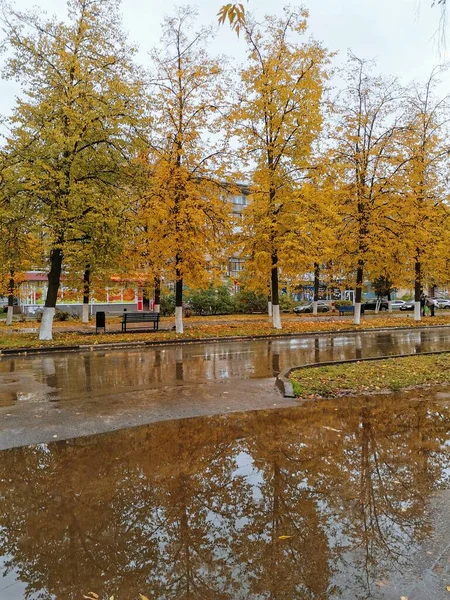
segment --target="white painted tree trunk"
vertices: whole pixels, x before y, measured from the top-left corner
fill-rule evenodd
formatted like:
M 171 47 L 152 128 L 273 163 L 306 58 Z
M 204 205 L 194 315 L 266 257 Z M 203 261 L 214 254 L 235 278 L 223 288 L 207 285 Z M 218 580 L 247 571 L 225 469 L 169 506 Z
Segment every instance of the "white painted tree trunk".
M 83 304 L 82 307 L 82 323 L 89 323 L 89 304 Z
M 388 312 L 391 313 L 392 313 L 392 303 L 389 299 L 388 304 Z
M 361 303 L 357 302 L 359 303 L 355 303 L 354 308 L 354 324 L 356 325 L 360 325 L 361 319 Z
M 183 332 L 183 324 L 182 311 L 183 311 L 182 307 L 176 307 L 175 310 L 175 319 L 176 333 L 182 334 Z
M 313 313 L 311 314 L 317 315 L 318 313 L 318 301 L 313 301 Z
M 273 327 L 276 329 L 282 329 L 280 313 L 280 309 L 279 305 L 274 305 L 272 306 L 273 314 Z
M 420 301 L 415 301 L 414 304 L 414 320 L 418 322 L 421 321 L 421 305 Z
M 53 320 L 55 312 L 55 307 L 44 307 L 39 336 L 39 340 L 53 340 L 52 334 L 52 330 Z
M 7 308 L 7 312 L 6 325 L 12 325 L 13 319 L 13 313 L 14 307 L 12 306 L 8 306 Z
M 156 313 L 160 313 L 160 304 L 154 304 L 154 312 Z
M 268 301 L 268 316 L 270 319 L 273 315 L 273 309 L 272 302 L 270 301 Z

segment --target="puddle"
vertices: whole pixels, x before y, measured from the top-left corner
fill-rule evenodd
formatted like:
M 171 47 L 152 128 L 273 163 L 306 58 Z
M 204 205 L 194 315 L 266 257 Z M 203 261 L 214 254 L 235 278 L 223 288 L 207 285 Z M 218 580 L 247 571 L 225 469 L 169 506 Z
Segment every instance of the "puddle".
M 442 600 L 448 596 L 450 531 L 449 432 L 450 402 L 431 394 L 410 394 L 311 402 L 295 408 L 172 421 L 96 436 L 0 452 L 0 575 L 0 599 L 5 600 L 48 598 L 76 599 L 93 590 L 102 598 L 137 600 L 140 592 L 152 599 L 233 600 L 336 600 L 377 599 Z

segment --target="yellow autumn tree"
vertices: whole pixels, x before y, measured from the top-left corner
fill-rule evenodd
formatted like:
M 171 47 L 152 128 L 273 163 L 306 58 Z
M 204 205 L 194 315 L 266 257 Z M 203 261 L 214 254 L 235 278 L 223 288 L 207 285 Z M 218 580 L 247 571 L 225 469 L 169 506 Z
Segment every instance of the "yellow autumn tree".
M 155 49 L 152 55 L 154 68 L 150 83 L 150 95 L 153 103 L 152 126 L 148 139 L 147 189 L 141 194 L 139 210 L 142 236 L 139 246 L 147 250 L 149 245 L 151 271 L 156 278 L 161 274 L 170 282 L 174 281 L 176 298 L 175 323 L 177 333 L 183 333 L 182 307 L 184 286 L 206 286 L 223 256 L 223 248 L 229 222 L 229 210 L 224 198 L 228 192 L 226 181 L 228 177 L 226 165 L 227 139 L 221 114 L 225 98 L 226 89 L 220 61 L 209 58 L 206 49 L 211 30 L 205 29 L 194 33 L 192 29 L 196 14 L 191 8 L 180 8 L 174 17 L 166 18 L 163 27 L 163 49 Z
M 402 130 L 401 146 L 404 157 L 407 161 L 401 186 L 402 208 L 401 218 L 402 226 L 402 246 L 404 250 L 403 262 L 408 282 L 414 281 L 415 320 L 420 320 L 421 316 L 420 296 L 423 291 L 427 291 L 426 287 L 440 283 L 449 284 L 448 267 L 450 255 L 446 241 L 450 214 L 448 200 L 448 174 L 449 162 L 448 125 L 450 121 L 450 97 L 437 97 L 436 90 L 442 68 L 435 68 L 425 84 L 412 86 L 408 98 L 405 125 Z
M 22 80 L 24 95 L 17 103 L 11 121 L 12 132 L 7 145 L 13 151 L 17 148 L 23 149 L 21 167 L 29 192 L 38 201 L 42 236 L 47 249 L 49 270 L 48 287 L 39 339 L 52 339 L 52 324 L 64 261 L 79 254 L 82 270 L 89 262 L 89 246 L 96 245 L 98 250 L 104 238 L 103 254 L 108 255 L 111 238 L 110 233 L 121 235 L 120 224 L 124 208 L 123 191 L 126 165 L 133 153 L 132 128 L 139 116 L 137 99 L 141 96 L 139 81 L 132 62 L 133 49 L 128 47 L 118 25 L 117 0 L 68 0 L 68 21 L 45 20 L 35 11 L 21 12 L 5 8 L 2 19 L 6 42 L 10 46 L 6 67 L 7 73 Z M 100 235 L 108 229 L 108 236 Z
M 399 204 L 397 192 L 401 174 L 406 162 L 399 156 L 398 139 L 401 123 L 400 99 L 402 92 L 396 81 L 372 75 L 370 63 L 351 55 L 347 72 L 347 86 L 336 103 L 336 123 L 332 135 L 334 139 L 334 154 L 332 163 L 339 186 L 339 198 L 341 218 L 341 227 L 338 233 L 339 251 L 335 259 L 343 277 L 355 280 L 355 307 L 354 324 L 360 324 L 362 292 L 363 285 L 369 274 L 368 267 L 372 278 L 383 274 L 388 257 L 395 262 L 394 248 L 399 246 L 398 223 Z
M 317 314 L 320 282 L 324 284 L 332 283 L 330 279 L 332 275 L 330 267 L 337 252 L 337 233 L 340 222 L 339 202 L 335 182 L 328 173 L 326 153 L 320 153 L 311 160 L 311 167 L 306 178 L 292 193 L 287 202 L 279 224 L 284 227 L 285 234 L 282 238 L 283 266 L 283 271 L 289 278 L 291 282 L 308 283 L 313 282 L 313 314 Z
M 307 12 L 301 9 L 293 10 L 286 8 L 282 19 L 268 15 L 262 25 L 247 19 L 245 33 L 248 49 L 249 66 L 242 70 L 239 85 L 238 100 L 231 116 L 242 150 L 241 155 L 253 172 L 251 208 L 246 212 L 247 231 L 252 230 L 243 241 L 247 270 L 260 280 L 268 281 L 272 299 L 274 328 L 281 328 L 278 291 L 279 272 L 283 267 L 283 257 L 289 253 L 290 243 L 284 247 L 287 220 L 293 220 L 287 215 L 302 211 L 301 202 L 295 208 L 296 187 L 311 167 L 310 155 L 313 143 L 322 127 L 321 102 L 329 54 L 318 42 L 311 40 L 301 43 L 297 40 L 307 32 Z
M 0 245 L 0 295 L 8 296 L 7 326 L 12 323 L 14 298 L 17 294 L 19 286 L 24 280 L 24 272 L 35 266 L 40 258 L 41 245 L 38 240 L 38 222 L 36 218 L 36 205 L 27 193 L 21 182 L 20 163 L 21 159 L 20 154 L 14 156 L 5 152 L 0 152 L 0 237 L 2 241 Z

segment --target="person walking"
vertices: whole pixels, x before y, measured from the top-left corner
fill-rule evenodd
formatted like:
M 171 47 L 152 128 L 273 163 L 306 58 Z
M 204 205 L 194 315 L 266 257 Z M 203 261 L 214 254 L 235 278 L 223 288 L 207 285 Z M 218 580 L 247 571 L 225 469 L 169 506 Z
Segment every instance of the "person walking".
M 421 312 L 422 316 L 425 316 L 425 306 L 426 296 L 423 291 L 420 296 L 420 302 Z
M 427 307 L 428 307 L 430 312 L 430 316 L 434 317 L 435 315 L 435 300 L 432 298 L 427 297 L 425 303 Z

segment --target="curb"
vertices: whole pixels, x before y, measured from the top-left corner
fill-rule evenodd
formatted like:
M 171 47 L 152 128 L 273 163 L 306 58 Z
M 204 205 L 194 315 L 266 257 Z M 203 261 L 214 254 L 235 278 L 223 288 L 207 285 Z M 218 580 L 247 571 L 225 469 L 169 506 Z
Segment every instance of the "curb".
M 399 331 L 419 331 L 435 329 L 450 329 L 450 325 L 425 325 L 414 327 L 409 326 L 387 327 L 382 327 L 356 330 L 354 329 L 344 329 L 336 331 L 317 331 L 290 333 L 274 334 L 265 334 L 250 336 L 235 336 L 181 339 L 127 342 L 60 346 L 26 347 L 20 348 L 6 348 L 0 350 L 0 358 L 17 355 L 36 354 L 59 352 L 90 351 L 112 349 L 137 348 L 146 346 L 150 347 L 155 346 L 164 346 L 209 343 L 249 341 L 255 340 L 295 338 L 317 336 L 334 336 L 351 334 L 355 335 L 365 333 Z
M 338 361 L 326 361 L 319 363 L 308 363 L 298 366 L 289 367 L 281 371 L 277 377 L 275 384 L 285 398 L 296 398 L 290 378 L 291 373 L 294 371 L 310 368 L 316 368 L 324 366 L 329 366 L 362 362 L 368 362 L 379 361 L 389 359 L 402 358 L 414 356 L 421 356 L 445 354 L 450 353 L 450 349 L 448 350 L 443 350 L 406 354 L 388 355 L 355 359 L 350 359 Z

